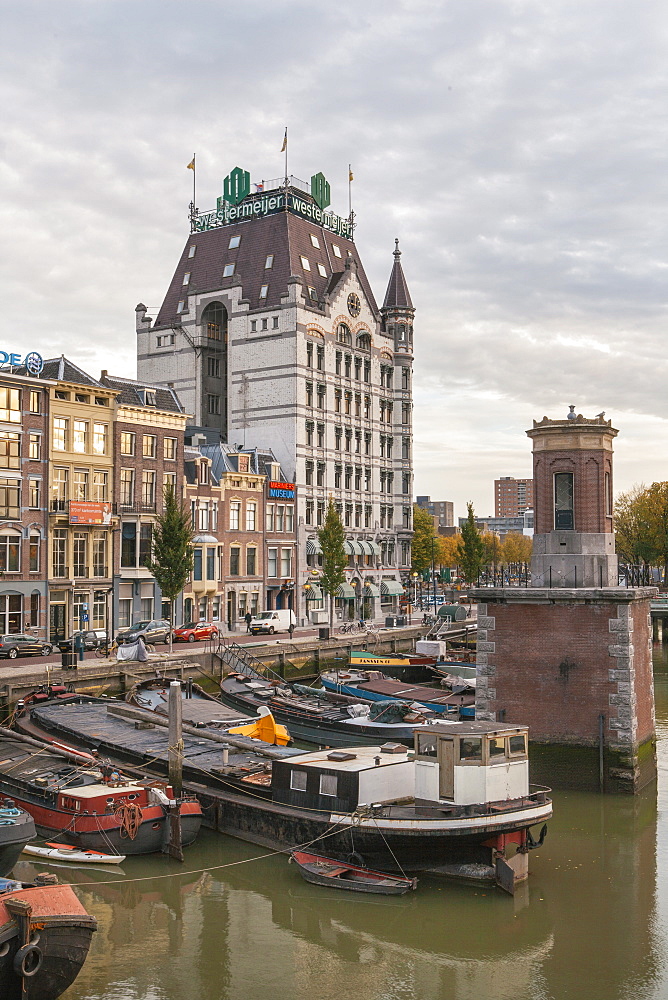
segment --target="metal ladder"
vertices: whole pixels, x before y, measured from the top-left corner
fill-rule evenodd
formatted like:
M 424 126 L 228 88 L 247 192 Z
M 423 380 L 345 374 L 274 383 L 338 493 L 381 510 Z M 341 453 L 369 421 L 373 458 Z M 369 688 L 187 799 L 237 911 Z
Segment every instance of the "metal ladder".
M 283 685 L 284 679 L 277 672 L 267 666 L 245 647 L 237 643 L 226 645 L 220 644 L 216 653 L 224 664 L 234 671 L 257 680 L 274 680 Z

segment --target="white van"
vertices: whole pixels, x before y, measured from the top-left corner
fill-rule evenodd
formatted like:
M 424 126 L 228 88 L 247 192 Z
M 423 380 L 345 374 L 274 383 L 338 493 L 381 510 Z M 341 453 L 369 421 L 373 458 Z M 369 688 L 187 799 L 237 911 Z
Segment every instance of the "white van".
M 279 609 L 281 610 L 268 611 L 257 614 L 253 618 L 250 623 L 250 630 L 251 634 L 256 635 L 262 633 L 275 634 L 273 633 L 288 631 L 292 635 L 296 622 L 295 613 L 290 609 Z

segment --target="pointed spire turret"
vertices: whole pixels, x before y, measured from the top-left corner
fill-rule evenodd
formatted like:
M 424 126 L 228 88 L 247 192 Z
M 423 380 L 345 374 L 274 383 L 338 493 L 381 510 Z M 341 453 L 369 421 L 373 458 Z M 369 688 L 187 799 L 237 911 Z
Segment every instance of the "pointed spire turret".
M 401 252 L 399 249 L 399 240 L 395 238 L 394 262 L 382 308 L 385 310 L 392 309 L 413 309 L 413 306 L 404 273 L 400 262 Z

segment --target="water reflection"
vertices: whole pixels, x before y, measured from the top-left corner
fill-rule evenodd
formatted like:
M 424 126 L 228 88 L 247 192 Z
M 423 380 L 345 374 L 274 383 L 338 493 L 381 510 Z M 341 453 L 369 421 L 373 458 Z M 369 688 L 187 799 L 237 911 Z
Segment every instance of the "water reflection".
M 660 768 L 659 812 L 654 788 L 635 798 L 605 797 L 576 791 L 555 795 L 555 813 L 545 845 L 531 857 L 531 882 L 515 900 L 493 890 L 422 879 L 417 893 L 394 899 L 360 899 L 305 884 L 283 857 L 269 857 L 202 874 L 131 883 L 115 882 L 116 874 L 76 871 L 83 902 L 101 923 L 89 959 L 66 1000 L 240 1000 L 277 1000 L 338 1000 L 347 995 L 360 1000 L 507 1000 L 625 1000 L 629 997 L 654 1000 L 668 996 L 665 932 L 668 921 L 668 839 L 663 828 L 668 760 L 668 651 L 661 650 L 655 665 Z M 254 846 L 207 832 L 186 855 L 187 869 L 238 862 L 265 853 Z M 124 866 L 126 878 L 151 876 L 179 869 L 164 858 L 129 858 Z

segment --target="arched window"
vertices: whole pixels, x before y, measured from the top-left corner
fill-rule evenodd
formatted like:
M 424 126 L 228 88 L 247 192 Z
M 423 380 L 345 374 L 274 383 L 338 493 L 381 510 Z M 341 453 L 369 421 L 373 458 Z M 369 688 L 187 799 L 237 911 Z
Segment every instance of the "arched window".
M 347 345 L 352 345 L 352 336 L 350 330 L 346 324 L 340 323 L 338 327 L 337 334 L 337 342 Z
M 357 347 L 362 350 L 369 351 L 371 348 L 371 335 L 365 331 L 360 333 L 357 337 Z
M 212 302 L 203 310 L 201 323 L 203 331 L 210 340 L 223 341 L 227 340 L 227 328 L 228 320 L 227 311 L 221 302 Z

